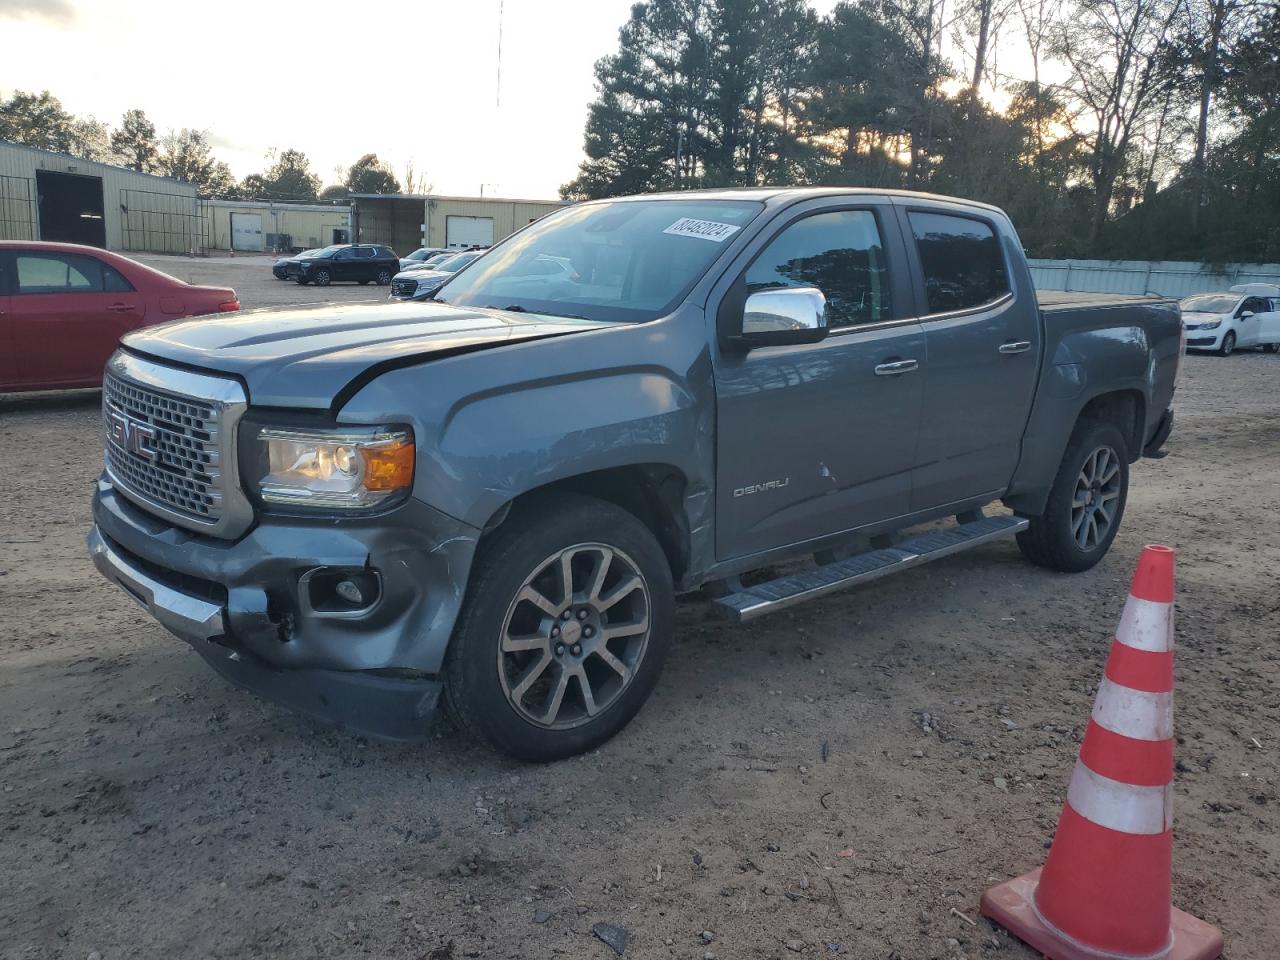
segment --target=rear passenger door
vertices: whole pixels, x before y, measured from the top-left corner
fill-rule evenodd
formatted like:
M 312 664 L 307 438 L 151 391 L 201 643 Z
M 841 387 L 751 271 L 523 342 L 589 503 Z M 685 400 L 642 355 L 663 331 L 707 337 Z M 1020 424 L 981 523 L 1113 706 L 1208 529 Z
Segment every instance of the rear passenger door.
M 1264 301 L 1267 308 L 1266 312 L 1260 315 L 1259 321 L 1258 342 L 1264 345 L 1271 345 L 1280 344 L 1280 298 L 1268 298 Z
M 1038 306 L 1030 289 L 1014 289 L 1009 265 L 1021 256 L 1014 237 L 976 207 L 972 213 L 947 205 L 911 201 L 898 208 L 917 280 L 916 295 L 927 346 L 918 466 L 913 480 L 911 510 L 922 510 L 1004 491 L 1015 469 L 1037 377 L 1041 338 Z

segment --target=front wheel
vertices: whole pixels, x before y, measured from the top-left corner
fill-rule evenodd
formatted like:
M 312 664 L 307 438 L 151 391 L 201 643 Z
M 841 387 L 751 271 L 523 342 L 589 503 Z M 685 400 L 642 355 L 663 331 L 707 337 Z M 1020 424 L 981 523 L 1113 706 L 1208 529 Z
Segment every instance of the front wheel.
M 1105 556 L 1119 529 L 1127 499 L 1129 464 L 1125 437 L 1114 424 L 1083 419 L 1072 435 L 1042 515 L 1031 519 L 1029 528 L 1018 535 L 1017 541 L 1023 555 L 1035 564 L 1063 572 L 1080 572 L 1091 568 Z
M 1272 343 L 1268 343 L 1263 346 L 1264 352 L 1269 353 L 1275 353 L 1280 350 L 1280 344 Z
M 320 269 L 314 272 L 313 281 L 317 286 L 326 287 L 330 284 L 332 279 L 330 271 L 326 269 Z
M 481 544 L 446 662 L 446 701 L 451 712 L 468 728 L 495 748 L 523 761 L 547 762 L 591 750 L 617 733 L 638 711 L 654 688 L 672 637 L 675 595 L 667 559 L 652 532 L 633 515 L 609 503 L 578 495 L 561 495 L 519 508 Z
M 1237 338 L 1234 331 L 1228 331 L 1224 336 L 1220 346 L 1217 352 L 1219 356 L 1224 357 L 1231 356 L 1235 349 Z

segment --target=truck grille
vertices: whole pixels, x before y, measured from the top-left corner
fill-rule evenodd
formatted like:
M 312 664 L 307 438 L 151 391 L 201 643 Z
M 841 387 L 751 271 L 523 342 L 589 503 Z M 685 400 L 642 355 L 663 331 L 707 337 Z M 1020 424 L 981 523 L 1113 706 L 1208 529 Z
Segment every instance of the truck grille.
M 413 297 L 417 290 L 417 281 L 413 279 L 396 279 L 392 281 L 391 292 L 392 296 L 398 298 L 409 299 Z
M 169 395 L 127 382 L 108 373 L 104 380 L 103 396 L 108 466 L 120 481 L 144 496 L 192 516 L 213 522 L 220 518 L 223 498 L 221 468 L 218 447 L 218 410 L 210 403 Z M 121 432 L 111 429 L 112 413 L 124 417 L 129 423 L 146 425 L 154 433 L 134 445 L 121 445 Z
M 242 389 L 235 381 L 169 368 L 118 352 L 108 364 L 103 383 L 103 407 L 106 472 L 121 493 L 142 507 L 187 528 L 233 537 L 247 527 L 253 513 L 236 484 L 234 454 L 235 427 L 246 406 Z

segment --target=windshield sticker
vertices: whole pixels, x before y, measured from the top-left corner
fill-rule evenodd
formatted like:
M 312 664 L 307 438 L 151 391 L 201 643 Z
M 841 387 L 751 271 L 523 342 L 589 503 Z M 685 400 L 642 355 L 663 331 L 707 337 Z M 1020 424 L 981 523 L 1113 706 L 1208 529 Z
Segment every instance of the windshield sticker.
M 719 243 L 729 238 L 741 228 L 737 226 L 713 221 L 702 220 L 686 217 L 678 220 L 662 232 L 666 234 L 697 238 Z

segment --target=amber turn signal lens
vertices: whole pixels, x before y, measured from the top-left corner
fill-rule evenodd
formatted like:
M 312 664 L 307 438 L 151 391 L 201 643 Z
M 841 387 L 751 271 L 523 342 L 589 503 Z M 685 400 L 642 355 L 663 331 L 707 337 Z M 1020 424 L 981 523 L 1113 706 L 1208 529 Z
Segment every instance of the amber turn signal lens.
M 407 489 L 412 483 L 416 456 L 415 445 L 411 440 L 399 438 L 380 444 L 358 447 L 365 466 L 364 486 L 368 491 L 389 492 Z

